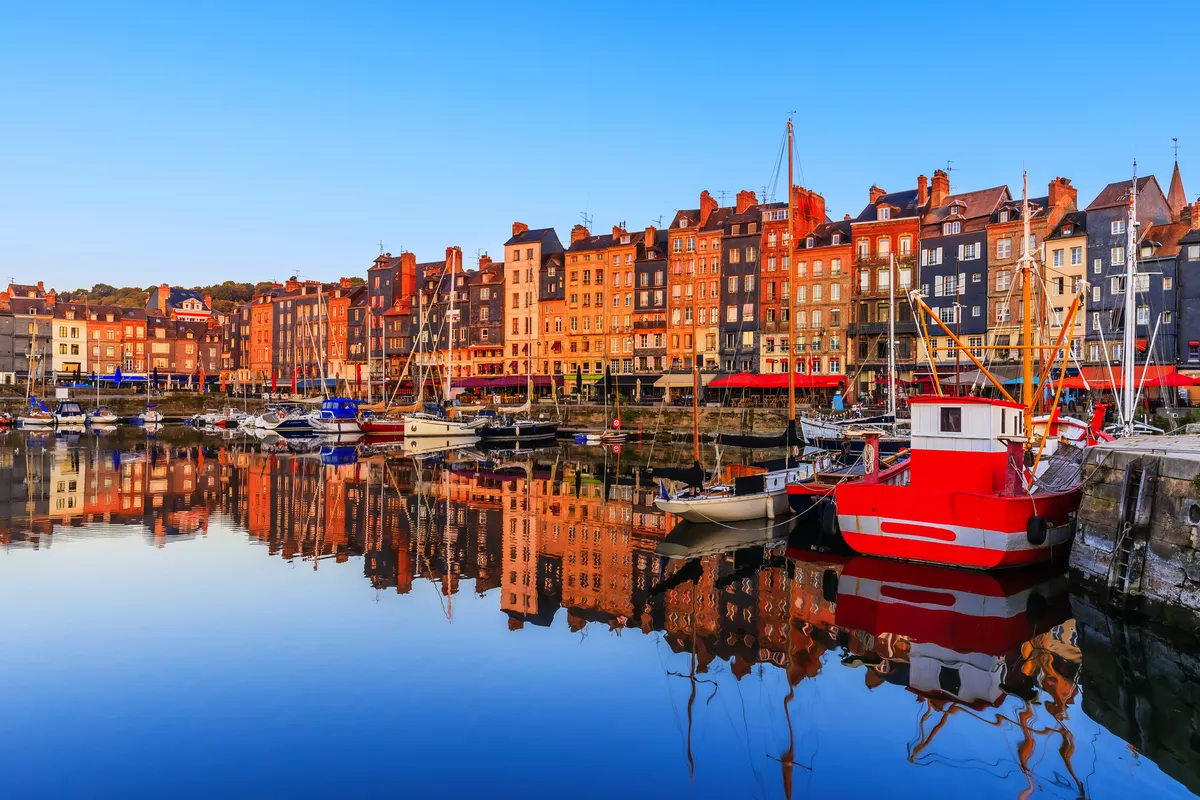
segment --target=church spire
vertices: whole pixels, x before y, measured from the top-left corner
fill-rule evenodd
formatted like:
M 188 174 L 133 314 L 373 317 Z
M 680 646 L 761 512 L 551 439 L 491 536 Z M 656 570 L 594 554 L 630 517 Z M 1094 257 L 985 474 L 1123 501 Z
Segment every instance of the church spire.
M 1171 215 L 1172 221 L 1180 221 L 1184 210 L 1188 205 L 1182 181 L 1178 163 L 1178 143 L 1175 139 L 1175 163 L 1167 197 L 1167 202 Z

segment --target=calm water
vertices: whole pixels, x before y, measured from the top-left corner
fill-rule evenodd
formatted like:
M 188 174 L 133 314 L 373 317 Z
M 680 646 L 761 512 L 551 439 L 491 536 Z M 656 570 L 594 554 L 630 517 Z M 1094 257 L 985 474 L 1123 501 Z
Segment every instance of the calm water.
M 433 461 L 341 449 L 271 453 L 254 443 L 166 429 L 153 439 L 134 429 L 113 434 L 0 438 L 0 693 L 0 796 L 426 795 L 628 797 L 881 797 L 892 793 L 936 797 L 1174 797 L 1200 787 L 1196 651 L 1106 618 L 1068 590 L 1062 575 L 1024 572 L 996 578 L 852 557 L 815 538 L 802 520 L 765 531 L 676 526 L 653 508 L 654 484 L 641 473 L 649 451 L 551 450 L 504 460 L 469 451 Z

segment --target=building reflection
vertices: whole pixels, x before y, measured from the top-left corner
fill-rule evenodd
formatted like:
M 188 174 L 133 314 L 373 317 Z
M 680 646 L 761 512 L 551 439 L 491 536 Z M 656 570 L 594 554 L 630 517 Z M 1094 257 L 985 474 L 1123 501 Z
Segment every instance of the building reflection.
M 677 524 L 653 506 L 657 486 L 637 467 L 568 457 L 565 452 L 506 460 L 468 451 L 430 459 L 322 452 L 303 455 L 267 452 L 234 443 L 172 443 L 143 439 L 118 445 L 46 435 L 0 446 L 0 544 L 35 548 L 65 538 L 136 533 L 157 546 L 208 533 L 215 520 L 242 530 L 269 555 L 321 567 L 325 561 L 358 563 L 374 588 L 408 595 L 422 580 L 437 588 L 448 616 L 460 591 L 496 597 L 510 630 L 558 624 L 577 632 L 592 622 L 617 633 L 659 636 L 675 655 L 667 673 L 688 686 L 686 752 L 690 769 L 692 729 L 717 684 L 773 670 L 786 678 L 786 690 L 775 699 L 787 724 L 786 745 L 773 754 L 789 792 L 794 770 L 806 767 L 796 755 L 791 706 L 799 686 L 831 668 L 860 670 L 865 692 L 900 689 L 919 699 L 907 758 L 914 765 L 945 763 L 1000 775 L 1021 773 L 1036 791 L 1038 770 L 1055 772 L 1083 795 L 1068 714 L 1080 701 L 1080 640 L 1062 575 L 1022 571 L 993 576 L 852 557 L 799 524 L 768 531 L 709 530 Z M 1176 778 L 1195 787 L 1196 759 L 1183 743 L 1197 736 L 1195 721 L 1178 729 L 1128 710 L 1123 675 L 1155 675 L 1153 663 L 1122 672 L 1102 671 L 1092 710 L 1148 751 L 1157 746 Z M 1010 740 L 1011 762 L 977 763 L 955 749 L 966 725 Z M 1142 653 L 1108 632 L 1102 614 L 1088 621 L 1094 649 Z M 1188 681 L 1172 683 L 1182 703 L 1200 708 Z M 1137 692 L 1157 691 L 1144 677 Z

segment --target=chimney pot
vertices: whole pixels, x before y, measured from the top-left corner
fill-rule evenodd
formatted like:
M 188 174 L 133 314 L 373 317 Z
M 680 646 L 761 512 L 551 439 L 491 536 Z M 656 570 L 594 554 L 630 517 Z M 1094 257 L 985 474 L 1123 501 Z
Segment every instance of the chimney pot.
M 928 180 L 924 174 L 919 175 L 917 180 L 918 198 L 917 202 L 919 207 L 924 207 L 928 199 L 928 188 L 927 184 Z
M 580 224 L 575 224 L 571 230 L 570 239 L 570 243 L 573 244 L 589 237 L 590 233 L 587 228 Z
M 701 192 L 700 198 L 699 217 L 699 226 L 702 227 L 706 224 L 710 216 L 718 207 L 718 203 L 707 190 Z
M 37 283 L 37 288 L 39 293 L 43 293 L 43 295 L 45 291 L 44 286 L 44 281 L 39 280 Z
M 948 174 L 944 170 L 938 169 L 934 173 L 931 183 L 930 204 L 933 208 L 942 206 L 949 195 L 950 185 Z
M 514 237 L 529 230 L 529 228 L 527 224 L 520 222 L 513 222 L 512 227 L 512 236 Z
M 757 204 L 757 199 L 754 192 L 744 190 L 738 192 L 736 196 L 736 213 L 740 214 L 743 213 L 753 206 Z
M 872 185 L 869 190 L 869 203 L 874 204 L 883 196 L 886 194 L 885 190 L 876 185 Z

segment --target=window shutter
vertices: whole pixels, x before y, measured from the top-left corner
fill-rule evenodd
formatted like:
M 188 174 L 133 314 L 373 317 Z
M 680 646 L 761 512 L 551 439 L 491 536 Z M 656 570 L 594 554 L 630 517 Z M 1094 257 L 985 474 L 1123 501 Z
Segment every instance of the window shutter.
M 958 244 L 958 253 L 957 257 L 959 261 L 964 260 L 965 250 L 965 244 Z
M 928 258 L 929 250 L 922 248 L 920 256 L 920 265 L 925 267 L 928 263 Z
M 958 276 L 958 294 L 961 295 L 965 294 L 966 284 L 966 272 L 960 272 Z
M 938 247 L 936 251 L 937 256 L 936 261 L 937 264 L 941 264 L 943 256 L 943 251 L 942 247 Z

